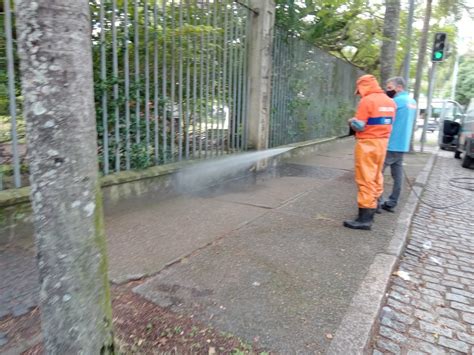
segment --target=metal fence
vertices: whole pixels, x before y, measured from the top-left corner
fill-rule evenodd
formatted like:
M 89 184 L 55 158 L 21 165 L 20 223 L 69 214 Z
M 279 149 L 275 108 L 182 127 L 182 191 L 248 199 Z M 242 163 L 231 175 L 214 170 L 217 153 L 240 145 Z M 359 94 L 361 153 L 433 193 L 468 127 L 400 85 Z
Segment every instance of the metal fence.
M 247 52 L 250 29 L 250 9 L 231 0 L 91 0 L 93 58 L 100 168 L 104 174 L 194 158 L 208 158 L 246 149 L 247 127 L 245 111 L 247 95 Z M 0 15 L 1 27 L 4 31 L 0 36 L 0 188 L 19 187 L 27 183 L 25 157 L 24 120 L 22 116 L 14 17 L 10 0 L 6 0 Z
M 274 33 L 273 56 L 272 103 L 270 126 L 270 140 L 269 145 L 273 147 L 286 144 L 319 138 L 343 135 L 347 133 L 347 120 L 353 112 L 356 104 L 354 93 L 356 78 L 364 73 L 354 66 L 319 49 L 305 41 L 289 34 L 284 30 L 276 27 Z
M 252 10 L 239 2 L 230 0 L 90 0 L 92 28 L 92 42 L 100 169 L 104 174 L 168 163 L 188 159 L 205 159 L 247 149 L 248 131 L 246 110 L 248 96 L 247 83 L 248 49 L 252 31 L 250 18 Z M 355 105 L 353 91 L 355 80 L 362 73 L 351 65 L 324 52 L 299 38 L 290 35 L 277 27 L 274 35 L 270 135 L 270 147 L 306 140 L 343 134 L 347 128 L 346 121 Z M 0 148 L 0 189 L 25 186 L 27 181 L 25 132 L 16 48 L 15 19 L 11 0 L 5 0 L 0 18 Z

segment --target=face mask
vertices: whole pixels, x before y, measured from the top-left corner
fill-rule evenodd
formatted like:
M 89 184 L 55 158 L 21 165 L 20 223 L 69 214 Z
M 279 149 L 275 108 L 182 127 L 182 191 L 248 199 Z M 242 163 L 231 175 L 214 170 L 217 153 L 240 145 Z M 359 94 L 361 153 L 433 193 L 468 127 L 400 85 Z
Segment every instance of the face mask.
M 392 98 L 396 95 L 396 91 L 394 90 L 386 90 L 385 92 L 387 96 L 390 96 L 388 97 Z

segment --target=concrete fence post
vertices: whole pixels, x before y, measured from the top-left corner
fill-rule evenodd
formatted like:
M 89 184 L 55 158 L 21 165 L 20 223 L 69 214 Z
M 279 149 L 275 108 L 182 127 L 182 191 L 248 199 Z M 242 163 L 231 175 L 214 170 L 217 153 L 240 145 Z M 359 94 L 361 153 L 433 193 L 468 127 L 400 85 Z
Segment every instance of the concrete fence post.
M 248 145 L 249 149 L 263 150 L 268 148 L 270 121 L 271 99 L 272 56 L 273 36 L 275 17 L 275 4 L 273 0 L 250 0 L 250 7 L 256 11 L 251 13 L 251 24 L 248 57 L 248 98 L 247 102 L 248 132 Z

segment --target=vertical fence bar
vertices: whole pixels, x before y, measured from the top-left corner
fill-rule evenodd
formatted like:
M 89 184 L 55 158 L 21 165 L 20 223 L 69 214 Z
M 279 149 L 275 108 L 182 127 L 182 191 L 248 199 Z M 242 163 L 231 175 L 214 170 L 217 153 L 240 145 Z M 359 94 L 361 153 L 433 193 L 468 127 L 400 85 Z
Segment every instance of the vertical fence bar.
M 248 58 L 249 36 L 250 32 L 251 34 L 250 21 L 250 9 L 244 9 L 246 14 L 245 21 L 245 37 L 243 57 L 243 94 L 242 107 L 244 108 L 242 113 L 243 125 L 243 149 L 246 150 L 248 149 L 248 114 L 247 110 L 248 88 Z
M 150 74 L 149 51 L 149 15 L 148 0 L 144 0 L 144 44 L 145 50 L 144 57 L 145 55 L 144 62 L 145 88 L 144 102 L 145 116 L 145 136 L 146 156 L 148 161 L 150 158 L 150 95 Z
M 196 115 L 197 115 L 197 73 L 197 47 L 196 43 L 197 39 L 195 36 L 192 38 L 193 50 L 193 97 L 192 104 L 193 102 L 192 114 L 193 136 L 193 142 L 192 157 L 195 158 L 196 156 L 197 144 L 196 137 L 199 131 L 197 129 Z M 197 23 L 196 18 L 197 12 L 198 14 L 197 7 L 197 3 L 195 0 L 193 3 L 195 11 L 192 17 L 191 24 L 194 28 Z
M 124 10 L 124 83 L 125 105 L 125 162 L 126 170 L 130 170 L 130 152 L 131 148 L 130 135 L 130 79 L 129 56 L 129 32 L 128 25 L 129 27 L 128 8 L 128 0 L 124 0 L 123 6 Z
M 6 0 L 4 3 L 5 21 L 4 19 L 6 41 L 7 61 L 8 82 L 9 98 L 9 108 L 11 128 L 12 150 L 14 185 L 17 188 L 21 187 L 20 162 L 19 158 L 18 145 L 17 125 L 16 108 L 16 97 L 14 65 L 13 47 L 12 22 L 10 0 Z M 0 175 L 0 180 L 3 178 Z
M 159 91 L 158 64 L 159 66 L 158 57 L 158 17 L 157 0 L 154 0 L 153 7 L 153 45 L 154 49 L 153 60 L 153 74 L 154 96 L 154 108 L 153 112 L 154 128 L 154 164 L 157 165 L 159 164 L 159 119 L 158 115 L 159 105 Z
M 171 131 L 171 138 L 170 136 L 171 144 L 171 158 L 173 162 L 175 158 L 175 91 L 176 87 L 175 72 L 175 29 L 176 31 L 175 22 L 175 0 L 171 0 L 171 5 L 171 59 L 170 57 L 171 63 L 171 115 L 170 119 Z
M 282 44 L 280 48 L 281 66 L 280 90 L 279 113 L 278 124 L 279 122 L 278 139 L 277 144 L 282 146 L 284 137 L 283 134 L 284 127 L 283 123 L 285 118 L 286 108 L 286 92 L 285 87 L 287 80 L 286 62 L 286 58 L 285 54 L 286 44 L 280 33 L 280 41 Z
M 190 154 L 190 140 L 189 142 L 190 136 L 190 79 L 191 61 L 189 57 L 191 53 L 190 48 L 190 43 L 189 34 L 190 33 L 186 32 L 186 38 L 185 36 L 186 44 L 186 92 L 185 123 L 185 158 L 189 160 Z M 186 0 L 186 21 L 187 25 L 190 25 L 190 1 Z
M 282 75 L 280 81 L 280 101 L 279 122 L 278 145 L 283 145 L 286 141 L 287 137 L 289 136 L 288 132 L 288 128 L 291 130 L 291 126 L 286 128 L 287 133 L 285 136 L 285 124 L 287 117 L 288 100 L 287 99 L 288 92 L 287 87 L 289 78 L 288 71 L 289 70 L 287 66 L 288 60 L 286 53 L 288 42 L 286 42 L 284 36 L 283 38 L 280 32 L 280 40 L 282 44 L 280 51 L 281 51 L 281 71 Z
M 221 67 L 222 63 L 221 52 L 222 45 L 221 44 L 221 39 L 220 30 L 216 35 L 216 56 L 214 66 L 217 69 L 215 87 L 216 87 L 215 106 L 215 128 L 216 156 L 219 156 L 221 143 L 220 136 L 220 132 L 221 94 L 221 85 L 222 81 L 221 74 Z M 222 8 L 220 2 L 216 2 L 216 24 L 215 31 L 221 28 L 221 16 L 217 17 L 217 14 L 222 15 Z M 221 1 L 225 3 L 225 0 Z
M 273 62 L 272 71 L 272 81 L 271 104 L 270 120 L 269 141 L 269 146 L 270 148 L 274 147 L 275 129 L 276 125 L 275 124 L 275 112 L 276 114 L 275 106 L 277 102 L 276 98 L 279 86 L 278 85 L 278 75 L 276 70 L 279 68 L 278 55 L 279 44 L 278 40 L 278 36 L 275 30 L 274 39 L 274 45 L 272 53 Z
M 240 22 L 239 24 L 239 36 L 238 41 L 239 39 L 238 60 L 238 72 L 237 101 L 237 142 L 237 149 L 240 150 L 242 149 L 242 79 L 243 71 L 242 73 L 243 64 L 242 35 L 242 30 Z
M 237 150 L 237 140 L 238 134 L 237 136 L 238 124 L 238 116 L 237 109 L 238 107 L 237 102 L 238 98 L 237 94 L 238 88 L 238 70 L 237 72 L 238 64 L 238 51 L 237 44 L 239 36 L 239 26 L 240 25 L 236 24 L 235 29 L 235 34 L 233 42 L 233 77 L 232 104 L 233 108 L 232 113 L 233 111 L 232 117 L 233 121 L 232 124 L 233 128 L 232 132 L 233 136 L 232 138 L 233 144 L 233 150 Z M 238 21 L 238 18 L 235 19 Z
M 140 144 L 141 140 L 140 114 L 140 73 L 139 62 L 140 64 L 139 55 L 139 49 L 140 45 L 139 40 L 139 27 L 138 4 L 138 0 L 134 0 L 134 59 L 135 81 L 135 113 L 136 135 L 135 140 L 137 145 Z
M 216 33 L 217 23 L 217 1 L 213 1 L 212 20 L 212 35 L 211 42 L 212 40 L 211 63 L 212 70 L 211 83 L 211 144 L 210 151 L 212 157 L 214 154 L 214 148 L 216 140 L 215 135 L 215 106 L 216 72 L 217 43 Z
M 204 78 L 205 80 L 204 73 L 204 33 L 202 28 L 205 23 L 204 20 L 204 5 L 200 12 L 200 18 L 199 22 L 200 26 L 200 84 L 199 107 L 199 158 L 203 157 L 202 156 L 202 150 L 203 136 L 202 132 L 203 122 L 202 123 L 203 109 L 202 105 L 204 94 Z
M 234 75 L 233 77 L 234 69 L 234 30 L 235 14 L 233 1 L 230 4 L 231 17 L 230 15 L 229 34 L 229 54 L 228 75 L 229 77 L 227 98 L 228 102 L 228 150 L 229 152 L 233 151 L 234 145 L 234 133 L 235 123 L 233 111 L 233 97 L 234 89 L 233 91 Z
M 167 60 L 166 56 L 167 50 L 167 31 L 166 8 L 166 0 L 163 0 L 162 6 L 163 30 L 163 45 L 162 78 L 162 94 L 164 102 L 163 105 L 163 125 L 163 147 L 162 151 L 163 157 L 163 162 L 166 163 L 168 159 L 168 154 L 167 131 L 167 107 L 168 103 L 167 92 Z
M 178 29 L 179 27 L 178 36 L 178 79 L 179 83 L 178 88 L 179 89 L 178 96 L 178 160 L 181 161 L 183 154 L 183 36 L 182 32 L 183 26 L 183 9 L 182 2 L 183 1 L 179 0 L 178 23 Z
M 283 135 L 283 131 L 285 124 L 287 124 L 287 111 L 288 97 L 289 93 L 287 89 L 288 81 L 290 80 L 289 73 L 287 52 L 288 46 L 288 42 L 285 42 L 282 36 L 283 45 L 281 46 L 282 64 L 282 68 L 283 74 L 281 84 L 281 108 L 282 110 L 280 124 L 279 141 L 278 145 L 286 144 L 286 140 L 289 135 L 285 136 Z M 288 133 L 292 133 L 293 127 L 287 126 Z
M 284 44 L 281 35 L 278 36 L 279 47 L 279 51 L 278 55 L 279 59 L 279 74 L 278 79 L 277 104 L 277 108 L 276 121 L 277 125 L 275 133 L 276 137 L 275 144 L 274 146 L 281 144 L 282 128 L 282 124 L 284 104 L 284 95 L 283 84 L 285 79 L 283 50 Z
M 292 84 L 292 65 L 290 56 L 291 54 L 291 50 L 294 50 L 291 45 L 292 42 L 289 40 L 286 48 L 285 55 L 286 59 L 287 79 L 285 82 L 285 103 L 283 121 L 282 130 L 284 126 L 292 128 L 291 129 L 292 134 L 294 134 L 295 128 L 292 124 L 292 115 L 291 108 L 288 104 L 291 102 L 292 94 L 290 89 Z M 283 135 L 281 144 L 285 144 L 289 142 L 290 137 Z
M 291 113 L 289 112 L 290 92 L 289 88 L 291 79 L 291 70 L 290 66 L 291 64 L 288 57 L 289 47 L 291 42 L 288 40 L 285 45 L 283 51 L 284 57 L 285 79 L 283 83 L 284 91 L 284 101 L 282 121 L 282 125 L 281 129 L 283 130 L 286 125 L 290 130 L 291 134 L 293 134 L 293 127 L 289 123 L 291 122 L 289 116 Z M 285 136 L 282 131 L 281 136 L 280 145 L 288 142 L 290 135 Z
M 104 175 L 109 174 L 109 154 L 108 131 L 108 108 L 107 85 L 107 77 L 106 54 L 106 44 L 105 21 L 105 16 L 104 1 L 106 0 L 100 0 L 100 56 L 102 91 L 102 121 L 103 135 L 102 139 L 103 159 L 103 171 Z
M 228 14 L 229 10 L 227 1 L 225 1 L 224 6 L 224 23 L 223 28 L 224 32 L 223 39 L 223 50 L 222 87 L 222 112 L 224 115 L 222 123 L 222 130 L 221 135 L 222 141 L 220 149 L 220 154 L 224 154 L 225 143 L 225 129 L 224 124 L 227 123 L 227 133 L 229 129 L 228 124 L 228 115 L 226 95 L 227 87 L 226 88 L 227 72 L 227 51 L 228 33 L 227 29 L 228 25 Z
M 209 136 L 208 135 L 208 107 L 209 97 L 210 75 L 210 64 L 211 66 L 209 55 L 209 40 L 210 36 L 209 33 L 206 33 L 206 69 L 205 100 L 205 144 L 204 150 L 205 158 L 209 157 L 208 156 L 209 145 L 208 140 Z M 206 9 L 208 10 L 207 14 L 206 25 L 210 28 L 210 15 L 209 17 L 210 4 L 209 0 L 206 0 Z
M 281 145 L 282 139 L 282 131 L 284 112 L 285 102 L 285 94 L 284 85 L 286 78 L 286 71 L 285 67 L 286 59 L 284 55 L 285 43 L 283 39 L 280 30 L 278 35 L 280 43 L 279 53 L 280 59 L 280 68 L 279 89 L 278 104 L 277 109 L 278 117 L 277 119 L 278 125 L 276 145 Z
M 113 77 L 114 83 L 113 87 L 114 109 L 114 115 L 115 137 L 115 171 L 118 172 L 120 171 L 120 139 L 120 116 L 118 100 L 119 100 L 118 73 L 118 64 L 117 41 L 116 14 L 117 10 L 117 5 L 116 0 L 112 0 L 112 45 Z
M 283 104 L 282 105 L 283 98 L 283 83 L 284 79 L 283 58 L 283 45 L 281 36 L 278 30 L 275 32 L 276 36 L 276 41 L 278 45 L 277 57 L 278 59 L 278 65 L 274 70 L 276 69 L 276 85 L 273 87 L 276 87 L 276 99 L 274 115 L 275 118 L 274 123 L 275 127 L 274 131 L 275 137 L 274 135 L 273 147 L 278 146 L 279 144 L 281 131 L 280 133 L 282 122 L 281 123 Z

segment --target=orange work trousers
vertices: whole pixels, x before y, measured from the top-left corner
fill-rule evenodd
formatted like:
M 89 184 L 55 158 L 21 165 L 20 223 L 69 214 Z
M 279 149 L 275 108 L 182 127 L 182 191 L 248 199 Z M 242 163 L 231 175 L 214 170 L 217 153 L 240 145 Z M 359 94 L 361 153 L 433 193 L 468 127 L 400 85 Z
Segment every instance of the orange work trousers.
M 382 172 L 388 143 L 388 138 L 380 138 L 376 139 L 357 139 L 355 147 L 355 180 L 358 187 L 358 204 L 359 208 L 376 208 L 378 198 L 383 194 L 383 176 Z

